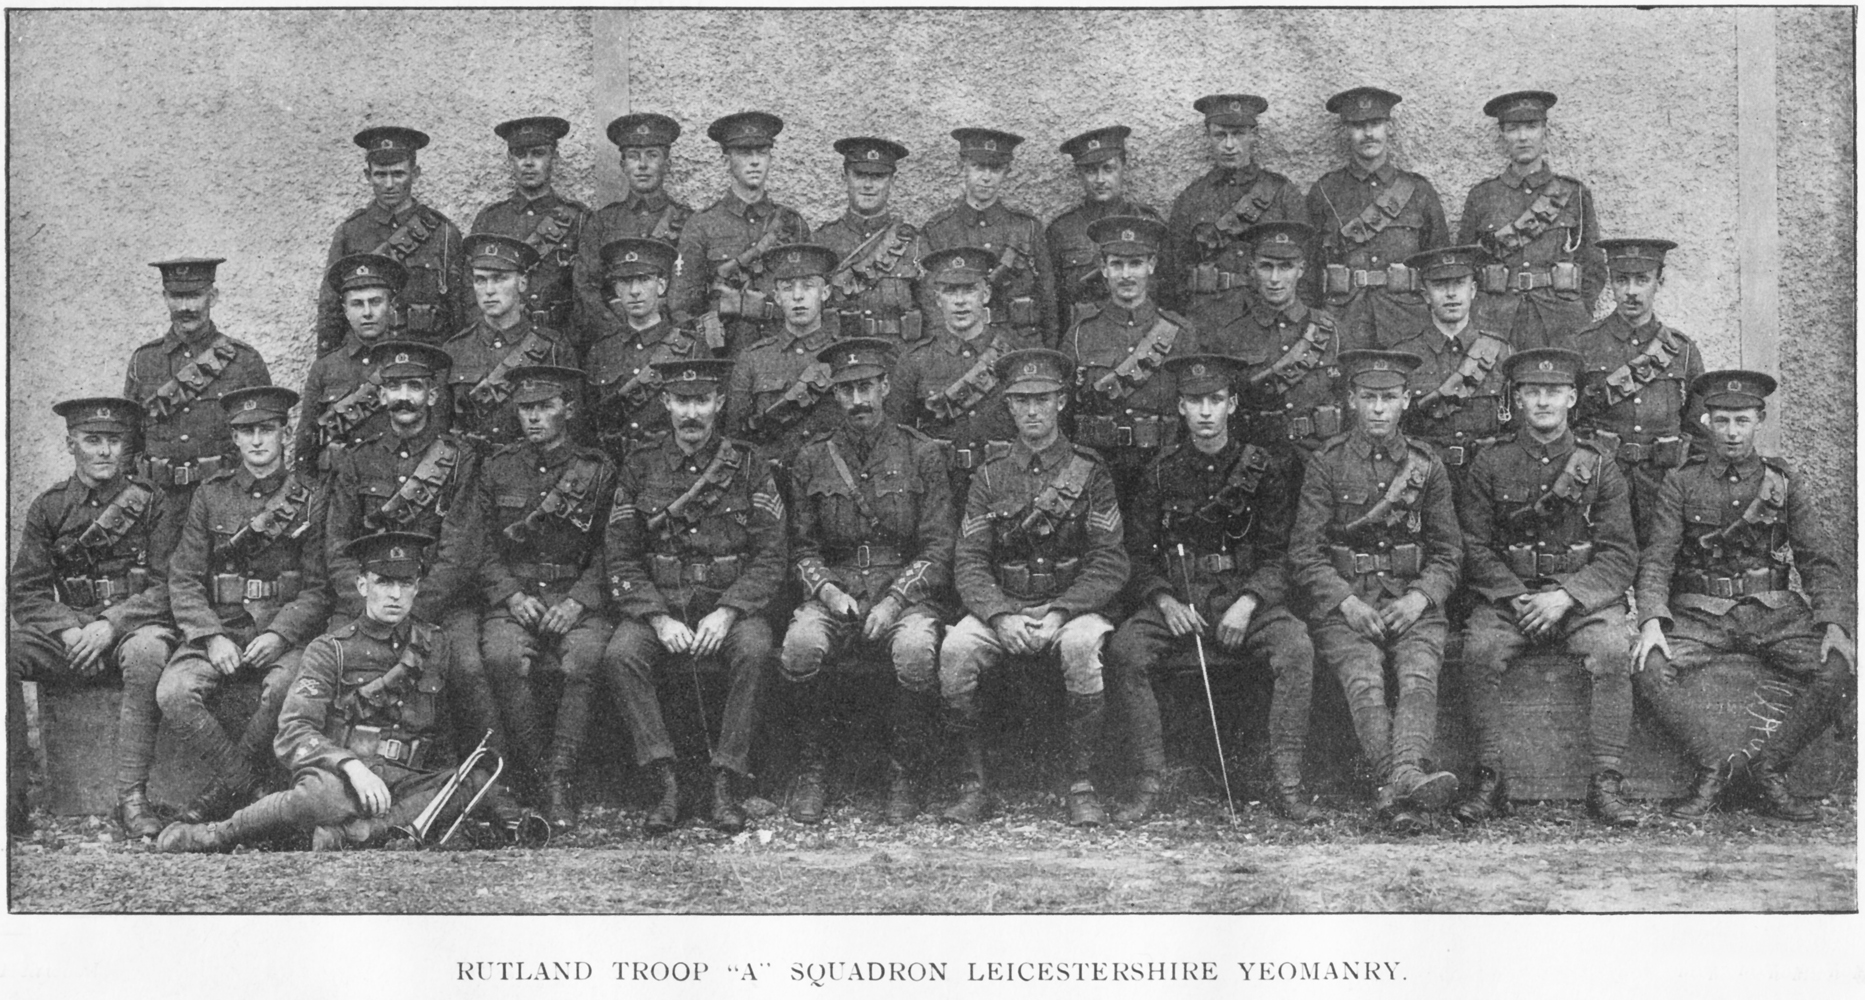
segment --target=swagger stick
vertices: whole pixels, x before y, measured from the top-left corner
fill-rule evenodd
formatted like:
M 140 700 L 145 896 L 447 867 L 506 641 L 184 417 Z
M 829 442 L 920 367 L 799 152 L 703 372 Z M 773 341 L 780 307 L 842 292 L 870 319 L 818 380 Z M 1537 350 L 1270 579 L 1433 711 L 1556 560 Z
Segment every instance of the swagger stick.
M 1212 725 L 1215 744 L 1230 817 L 1234 824 L 1237 818 L 1227 767 L 1209 674 L 1208 664 L 1200 633 L 1193 631 L 1193 636 Z M 1195 601 L 1187 554 L 1182 542 L 1177 547 L 1181 572 L 1185 585 L 1185 593 L 1188 601 Z

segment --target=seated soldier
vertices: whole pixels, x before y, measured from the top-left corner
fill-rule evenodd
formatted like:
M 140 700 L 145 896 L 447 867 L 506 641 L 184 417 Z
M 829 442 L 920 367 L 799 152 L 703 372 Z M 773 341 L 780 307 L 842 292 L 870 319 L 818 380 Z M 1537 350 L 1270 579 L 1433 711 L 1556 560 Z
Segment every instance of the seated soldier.
M 280 763 L 293 770 L 292 787 L 263 797 L 220 822 L 170 824 L 156 844 L 163 852 L 212 852 L 292 833 L 310 834 L 314 851 L 376 845 L 411 828 L 454 773 L 450 739 L 443 738 L 449 647 L 439 629 L 410 615 L 423 575 L 420 552 L 435 541 L 431 536 L 392 531 L 357 537 L 344 550 L 361 567 L 354 584 L 363 601 L 363 614 L 351 622 L 311 641 L 304 651 L 301 670 L 286 695 L 274 748 Z M 478 807 L 513 839 L 536 844 L 549 836 L 542 818 L 515 807 L 499 785 L 492 786 Z M 489 771 L 476 767 L 429 826 L 436 838 L 449 829 L 463 808 L 481 791 Z

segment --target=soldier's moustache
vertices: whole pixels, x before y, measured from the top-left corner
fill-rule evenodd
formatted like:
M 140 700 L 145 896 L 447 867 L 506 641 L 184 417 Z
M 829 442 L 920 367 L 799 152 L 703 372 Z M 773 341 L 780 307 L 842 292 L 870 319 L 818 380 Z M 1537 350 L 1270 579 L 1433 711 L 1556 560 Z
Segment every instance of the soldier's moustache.
M 392 413 L 415 413 L 420 411 L 422 407 L 414 402 L 403 400 L 398 400 L 388 404 L 387 409 Z

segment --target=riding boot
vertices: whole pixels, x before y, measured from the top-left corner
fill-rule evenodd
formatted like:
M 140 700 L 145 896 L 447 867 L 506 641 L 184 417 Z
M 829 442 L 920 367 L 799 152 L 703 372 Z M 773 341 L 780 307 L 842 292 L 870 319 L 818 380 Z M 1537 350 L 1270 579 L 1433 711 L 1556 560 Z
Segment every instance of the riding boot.
M 711 822 L 715 829 L 728 834 L 735 834 L 743 830 L 746 824 L 746 817 L 739 803 L 736 788 L 736 775 L 728 768 L 715 768 Z
M 1067 738 L 1071 785 L 1068 796 L 1069 822 L 1072 826 L 1089 827 L 1105 825 L 1107 817 L 1092 780 L 1093 763 L 1101 744 L 1104 716 L 1104 694 L 1098 692 L 1091 694 L 1068 694 L 1067 699 Z
M 965 824 L 976 823 L 988 815 L 990 807 L 987 789 L 982 736 L 979 730 L 979 714 L 974 705 L 969 704 L 948 710 L 946 723 L 951 743 L 958 746 L 962 755 L 959 765 L 959 783 L 957 799 L 941 815 L 941 821 Z
M 1495 768 L 1478 765 L 1475 774 L 1475 784 L 1468 796 L 1453 809 L 1453 815 L 1464 824 L 1477 824 L 1494 817 L 1505 817 L 1510 814 L 1511 806 L 1507 779 Z
M 120 794 L 116 810 L 116 818 L 127 837 L 133 840 L 157 836 L 164 826 L 154 813 L 143 786 L 138 786 Z
M 668 758 L 654 760 L 650 766 L 661 789 L 661 797 L 657 804 L 649 811 L 643 822 L 643 830 L 650 835 L 660 835 L 670 832 L 677 826 L 679 818 L 679 792 L 673 760 Z
M 1274 785 L 1271 806 L 1284 819 L 1300 824 L 1313 824 L 1321 819 L 1303 785 L 1300 767 L 1300 756 L 1296 755 L 1292 760 L 1276 754 L 1271 762 Z
M 885 813 L 888 822 L 896 824 L 909 822 L 921 811 L 917 783 L 931 755 L 934 719 L 935 695 L 930 692 L 917 692 L 895 685 L 891 726 L 891 749 L 889 765 L 889 790 Z
M 1698 764 L 1691 789 L 1686 797 L 1668 805 L 1667 814 L 1674 818 L 1687 819 L 1699 819 L 1707 815 L 1715 807 L 1718 796 L 1728 781 L 1727 764 L 1707 765 Z
M 1134 796 L 1131 801 L 1116 812 L 1113 819 L 1116 824 L 1134 824 L 1144 821 L 1154 810 L 1162 788 L 1161 778 L 1157 772 L 1146 772 L 1137 777 L 1134 787 Z
M 1820 819 L 1818 809 L 1793 795 L 1786 782 L 1785 774 L 1798 754 L 1822 732 L 1842 703 L 1837 682 L 1821 678 L 1808 687 L 1795 702 L 1787 718 L 1749 767 L 1766 801 L 1766 811 L 1775 816 L 1795 822 L 1812 822 Z
M 824 746 L 825 713 L 819 684 L 813 680 L 794 682 L 790 685 L 794 721 L 800 736 L 800 767 L 794 781 L 789 807 L 790 818 L 799 823 L 814 825 L 824 821 L 826 806 L 826 752 Z
M 201 823 L 175 822 L 163 829 L 156 842 L 157 850 L 163 852 L 226 852 L 240 844 L 263 839 L 296 828 L 290 796 L 281 793 L 266 796 L 239 809 L 224 820 Z
M 1633 809 L 1622 797 L 1622 775 L 1614 770 L 1602 770 L 1592 776 L 1587 797 L 1587 807 L 1590 814 L 1609 826 L 1631 828 L 1639 825 L 1639 820 Z

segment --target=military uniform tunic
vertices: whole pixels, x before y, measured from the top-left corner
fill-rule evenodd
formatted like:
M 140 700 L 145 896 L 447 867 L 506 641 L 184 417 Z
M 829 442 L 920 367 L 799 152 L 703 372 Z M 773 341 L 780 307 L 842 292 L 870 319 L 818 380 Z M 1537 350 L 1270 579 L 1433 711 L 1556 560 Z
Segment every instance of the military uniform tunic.
M 910 342 L 924 338 L 924 314 L 920 312 L 919 286 L 922 275 L 917 262 L 931 251 L 919 230 L 895 214 L 883 212 L 867 217 L 851 209 L 814 232 L 814 242 L 834 250 L 843 263 L 877 233 L 891 228 L 894 236 L 880 236 L 873 249 L 863 254 L 864 269 L 877 273 L 877 278 L 854 278 L 858 291 L 852 296 L 838 286 L 828 307 L 841 315 L 840 332 L 845 336 L 870 336 Z
M 733 368 L 727 388 L 727 416 L 740 436 L 758 445 L 765 456 L 788 469 L 805 440 L 834 429 L 842 415 L 829 385 L 829 366 L 815 356 L 838 338 L 831 317 L 824 316 L 824 325 L 801 339 L 783 326 L 744 349 Z
M 408 281 L 397 296 L 397 321 L 389 334 L 434 343 L 469 323 L 477 313 L 470 272 L 459 229 L 440 212 L 411 198 L 394 214 L 373 201 L 338 225 L 329 248 L 324 272 L 345 256 L 374 252 L 397 259 L 408 271 Z M 326 350 L 341 343 L 348 329 L 340 295 L 326 284 L 320 288 L 317 324 L 319 348 Z M 413 234 L 423 230 L 430 234 L 417 241 Z
M 687 221 L 694 214 L 691 208 L 670 198 L 662 189 L 646 195 L 631 191 L 626 197 L 596 210 L 588 219 L 578 244 L 573 274 L 577 305 L 574 327 L 576 342 L 587 347 L 611 331 L 615 324 L 625 324 L 625 320 L 607 307 L 612 295 L 611 283 L 605 278 L 600 252 L 602 246 L 621 238 L 654 238 L 675 246 Z
M 1619 384 L 1609 389 L 1604 383 L 1590 384 L 1581 401 L 1578 423 L 1604 450 L 1613 451 L 1631 487 L 1632 516 L 1641 543 L 1647 540 L 1659 489 L 1666 471 L 1681 466 L 1703 432 L 1696 418 L 1703 408 L 1690 405 L 1689 387 L 1705 370 L 1701 353 L 1689 337 L 1654 318 L 1634 330 L 1616 310 L 1578 332 L 1571 346 L 1585 358 L 1589 372 L 1603 372 Z M 1655 340 L 1666 359 L 1661 366 L 1651 353 Z M 1617 444 L 1598 434 L 1601 430 L 1618 438 Z
M 1107 216 L 1137 216 L 1163 221 L 1161 215 L 1149 206 L 1119 197 L 1105 202 L 1088 201 L 1067 210 L 1050 223 L 1045 232 L 1045 240 L 1052 258 L 1052 269 L 1057 284 L 1058 330 L 1068 330 L 1078 318 L 1074 308 L 1077 303 L 1097 304 L 1108 300 L 1109 292 L 1100 274 L 1101 256 L 1100 246 L 1087 236 L 1088 225 Z
M 380 392 L 379 366 L 368 364 L 368 353 L 373 343 L 361 340 L 352 330 L 339 348 L 312 361 L 301 397 L 302 409 L 295 432 L 293 459 L 299 469 L 312 477 L 330 472 L 334 455 L 388 429 L 388 418 Z M 332 414 L 328 431 L 323 423 L 335 403 L 347 400 L 343 414 Z M 353 397 L 352 393 L 366 383 L 372 388 Z
M 1174 378 L 1157 366 L 1168 358 L 1197 350 L 1197 333 L 1184 318 L 1160 310 L 1149 298 L 1130 308 L 1112 300 L 1091 308 L 1066 336 L 1062 348 L 1075 362 L 1079 374 L 1075 392 L 1073 440 L 1104 455 L 1123 500 L 1130 498 L 1144 467 L 1162 447 L 1176 439 L 1180 427 Z M 1115 369 L 1137 353 L 1162 322 L 1162 336 L 1146 349 L 1152 359 L 1124 380 Z
M 1477 273 L 1479 295 L 1473 308 L 1473 321 L 1484 328 L 1502 331 L 1518 349 L 1572 346 L 1570 337 L 1591 320 L 1593 308 L 1607 280 L 1604 254 L 1595 246 L 1601 234 L 1590 191 L 1577 179 L 1552 174 L 1545 165 L 1525 177 L 1512 165 L 1499 176 L 1480 181 L 1468 194 L 1460 216 L 1457 245 L 1483 243 L 1506 272 L 1506 288 L 1484 268 Z M 1545 205 L 1553 218 L 1546 228 L 1522 246 L 1511 249 L 1498 243 L 1495 234 L 1535 208 L 1554 182 L 1567 194 L 1563 206 Z
M 521 191 L 481 209 L 472 223 L 472 233 L 496 233 L 530 243 L 539 253 L 539 261 L 530 272 L 524 307 L 535 324 L 574 334 L 572 322 L 575 297 L 573 270 L 583 233 L 592 214 L 587 205 L 549 190 L 537 198 L 527 198 Z
M 1398 169 L 1389 162 L 1370 172 L 1355 162 L 1324 174 L 1307 193 L 1307 212 L 1320 233 L 1320 251 L 1310 268 L 1310 278 L 1321 290 L 1328 308 L 1341 318 L 1343 349 L 1385 348 L 1402 335 L 1430 322 L 1422 278 L 1402 265 L 1411 254 L 1448 245 L 1451 235 L 1438 193 L 1426 177 Z M 1411 189 L 1401 205 L 1392 205 L 1394 185 L 1402 181 Z M 1372 225 L 1364 224 L 1369 208 L 1379 213 Z
M 695 453 L 688 455 L 671 436 L 655 445 L 634 450 L 620 472 L 606 535 L 609 594 L 622 618 L 603 661 L 629 721 L 639 765 L 675 757 L 657 696 L 656 668 L 672 659 L 649 624 L 657 615 L 669 615 L 691 627 L 720 606 L 738 612 L 717 656 L 698 666 L 728 671 L 730 684 L 712 764 L 748 774 L 750 746 L 767 676 L 776 666 L 770 627 L 764 615 L 784 579 L 786 567 L 785 508 L 765 458 L 749 443 L 724 439 L 715 432 Z M 711 470 L 712 484 L 677 511 L 667 511 Z
M 1632 697 L 1628 652 L 1632 639 L 1624 596 L 1632 581 L 1637 557 L 1625 481 L 1614 462 L 1565 431 L 1554 442 L 1537 442 L 1525 429 L 1479 454 L 1458 486 L 1457 509 L 1464 540 L 1466 585 L 1482 599 L 1470 616 L 1464 650 L 1464 684 L 1477 737 L 1478 764 L 1500 769 L 1504 720 L 1500 682 L 1512 659 L 1532 642 L 1517 625 L 1512 603 L 1518 596 L 1561 589 L 1577 604 L 1539 643 L 1553 642 L 1582 657 L 1590 682 L 1590 743 L 1596 770 L 1619 770 L 1632 722 Z
M 1002 258 L 1014 252 L 1015 261 L 992 282 L 991 310 L 993 323 L 1007 326 L 1027 344 L 1048 346 L 1057 342 L 1056 278 L 1040 220 L 1033 214 L 999 201 L 980 211 L 961 198 L 929 218 L 923 228 L 926 252 L 961 247 L 976 247 L 989 250 Z M 925 314 L 938 316 L 938 306 L 929 282 L 920 290 Z
M 1261 302 L 1227 324 L 1215 330 L 1200 329 L 1199 350 L 1239 358 L 1251 364 L 1249 381 L 1240 387 L 1239 409 L 1232 426 L 1244 440 L 1272 449 L 1294 465 L 1291 449 L 1313 450 L 1342 429 L 1345 419 L 1334 387 L 1340 343 L 1338 322 L 1327 311 L 1311 309 L 1297 300 L 1278 311 Z M 1306 339 L 1319 347 L 1306 348 L 1279 375 L 1268 372 Z
M 1481 449 L 1501 439 L 1512 415 L 1511 392 L 1502 373 L 1503 363 L 1517 349 L 1505 338 L 1479 328 L 1473 320 L 1454 338 L 1445 336 L 1431 322 L 1393 344 L 1391 349 L 1417 355 L 1423 362 L 1407 375 L 1407 391 L 1411 401 L 1401 423 L 1407 434 L 1432 445 L 1453 476 L 1460 476 Z M 1473 375 L 1456 384 L 1468 393 L 1461 399 L 1438 391 L 1459 371 L 1473 355 L 1490 363 L 1473 366 Z
M 718 307 L 718 289 L 753 290 L 761 271 L 760 257 L 768 250 L 781 245 L 808 242 L 812 231 L 801 213 L 766 196 L 756 203 L 747 203 L 729 190 L 722 198 L 692 216 L 679 234 L 678 261 L 668 296 L 673 320 L 683 325 Z M 719 314 L 724 324 L 727 354 L 734 357 L 758 339 L 765 320 L 779 322 L 774 308 L 765 317 Z
M 659 362 L 709 356 L 713 354 L 693 332 L 676 328 L 662 315 L 645 329 L 634 330 L 621 318 L 587 349 L 585 367 L 593 411 L 593 425 L 602 448 L 620 465 L 630 449 L 659 440 L 669 432 L 669 419 L 658 388 L 658 377 L 650 366 Z
M 554 365 L 576 367 L 575 351 L 556 330 L 534 325 L 528 318 L 503 331 L 494 328 L 483 317 L 442 344 L 452 360 L 445 387 L 452 416 L 451 429 L 486 452 L 523 440 L 516 403 L 512 402 L 513 385 L 507 376 L 488 382 L 488 376 L 510 357 L 514 365 Z
M 1184 313 L 1201 329 L 1213 329 L 1242 315 L 1252 301 L 1252 246 L 1218 229 L 1216 224 L 1243 202 L 1247 208 L 1238 214 L 1237 232 L 1257 223 L 1281 221 L 1310 222 L 1299 186 L 1285 176 L 1254 164 L 1240 169 L 1215 168 L 1193 181 L 1176 197 L 1168 221 L 1168 232 L 1153 286 L 1161 303 Z M 1311 285 L 1315 276 L 1305 274 L 1303 286 Z M 1193 291 L 1194 280 L 1205 290 Z
M 219 397 L 239 389 L 272 384 L 267 367 L 258 352 L 243 342 L 229 338 L 227 348 L 217 353 L 212 346 L 220 331 L 211 325 L 193 341 L 185 340 L 172 328 L 161 338 L 137 348 L 129 361 L 123 396 L 142 404 L 147 415 L 141 431 L 143 462 L 150 480 L 169 493 L 178 515 L 185 510 L 195 488 L 211 472 L 237 464 L 231 433 L 218 403 Z M 192 396 L 189 389 L 171 397 L 173 404 L 157 402 L 155 396 L 180 374 L 197 379 L 197 365 L 212 364 L 215 353 L 228 357 L 222 370 Z M 153 554 L 155 559 L 167 559 L 166 549 Z
M 983 462 L 988 441 L 1008 442 L 1017 436 L 1003 397 L 1002 387 L 992 368 L 997 357 L 1030 344 L 1020 343 L 1003 326 L 974 327 L 975 340 L 963 339 L 940 324 L 928 338 L 908 348 L 891 373 L 887 406 L 893 418 L 935 438 L 945 448 L 954 502 L 967 494 L 972 470 Z M 963 388 L 956 385 L 975 371 L 976 375 Z

